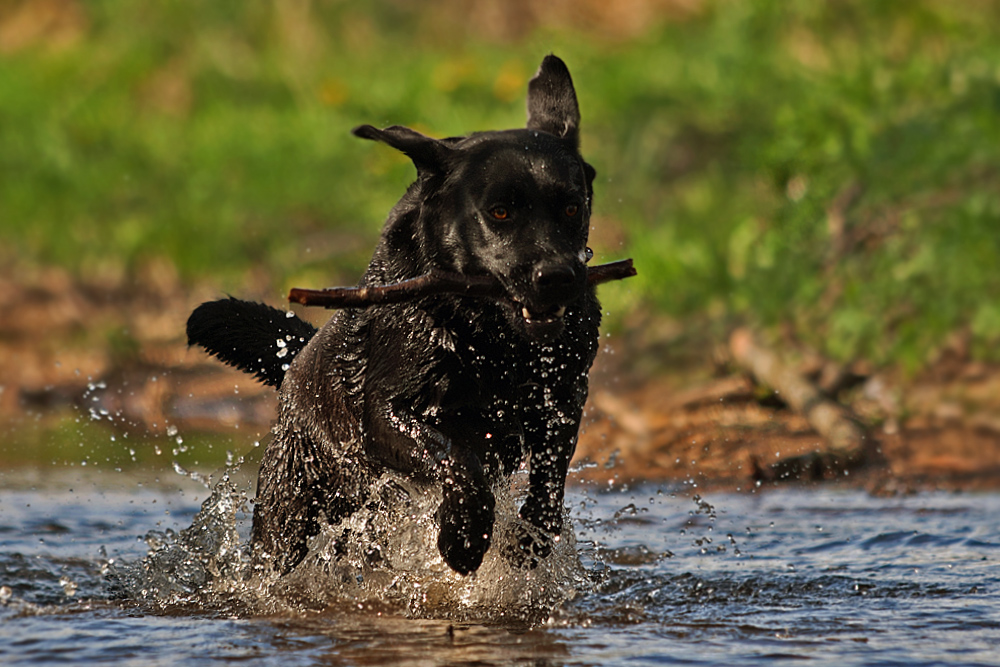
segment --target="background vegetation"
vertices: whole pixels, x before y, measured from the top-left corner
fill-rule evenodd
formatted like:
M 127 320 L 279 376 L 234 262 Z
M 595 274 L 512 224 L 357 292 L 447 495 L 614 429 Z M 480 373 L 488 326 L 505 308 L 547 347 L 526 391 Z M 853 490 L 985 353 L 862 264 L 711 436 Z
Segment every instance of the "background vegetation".
M 233 0 L 198 3 L 50 0 L 0 4 L 0 262 L 10 272 L 58 264 L 84 281 L 126 284 L 150 264 L 176 270 L 184 286 L 207 282 L 236 295 L 262 279 L 277 304 L 288 287 L 351 283 L 366 263 L 385 215 L 413 175 L 412 167 L 393 151 L 351 138 L 351 126 L 405 123 L 437 136 L 523 125 L 525 84 L 545 52 L 561 54 L 575 75 L 584 117 L 584 151 L 599 173 L 593 246 L 600 261 L 633 255 L 641 276 L 603 292 L 618 324 L 644 310 L 704 331 L 746 322 L 787 331 L 833 357 L 918 370 L 954 331 L 964 332 L 976 358 L 1000 359 L 1000 3 L 950 0 L 627 1 L 569 4 L 544 15 L 524 2 L 245 2 Z

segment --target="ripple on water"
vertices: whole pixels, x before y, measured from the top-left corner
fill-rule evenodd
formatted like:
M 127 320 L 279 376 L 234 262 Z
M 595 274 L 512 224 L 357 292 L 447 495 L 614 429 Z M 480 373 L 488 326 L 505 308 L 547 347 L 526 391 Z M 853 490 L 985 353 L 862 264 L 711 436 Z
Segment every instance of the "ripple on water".
M 1000 537 L 1000 496 L 928 496 L 883 500 L 855 492 L 785 491 L 755 496 L 717 496 L 710 512 L 690 498 L 662 496 L 642 487 L 625 493 L 572 492 L 580 544 L 564 543 L 560 570 L 510 574 L 502 559 L 488 559 L 476 577 L 457 578 L 438 559 L 429 522 L 437 499 L 404 487 L 406 502 L 386 504 L 317 536 L 298 582 L 253 582 L 246 557 L 246 491 L 219 486 L 202 506 L 169 495 L 6 493 L 0 506 L 0 664 L 30 664 L 72 659 L 176 662 L 269 657 L 297 662 L 412 662 L 417 654 L 433 663 L 540 664 L 729 664 L 809 659 L 812 664 L 995 664 L 1000 637 L 1000 573 L 995 564 Z M 330 549 L 339 532 L 350 529 L 368 536 L 339 562 Z M 392 567 L 376 566 L 364 556 L 378 548 Z M 499 513 L 512 520 L 517 502 L 508 498 Z

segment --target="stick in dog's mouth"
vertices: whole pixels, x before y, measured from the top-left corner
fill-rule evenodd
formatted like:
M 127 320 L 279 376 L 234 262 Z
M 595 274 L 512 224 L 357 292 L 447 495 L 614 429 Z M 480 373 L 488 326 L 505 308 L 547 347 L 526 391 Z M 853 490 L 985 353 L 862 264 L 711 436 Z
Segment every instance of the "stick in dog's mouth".
M 436 294 L 451 294 L 483 298 L 503 298 L 509 296 L 499 281 L 487 276 L 471 276 L 448 272 L 433 270 L 419 277 L 384 286 L 360 287 L 336 287 L 317 290 L 292 287 L 288 297 L 289 301 L 307 306 L 319 306 L 327 308 L 366 308 L 373 305 L 399 303 Z M 589 285 L 596 285 L 635 276 L 636 272 L 631 258 L 588 267 L 587 280 Z M 535 314 L 522 304 L 522 314 L 527 322 L 558 322 L 565 313 L 565 306 L 561 306 L 548 313 Z

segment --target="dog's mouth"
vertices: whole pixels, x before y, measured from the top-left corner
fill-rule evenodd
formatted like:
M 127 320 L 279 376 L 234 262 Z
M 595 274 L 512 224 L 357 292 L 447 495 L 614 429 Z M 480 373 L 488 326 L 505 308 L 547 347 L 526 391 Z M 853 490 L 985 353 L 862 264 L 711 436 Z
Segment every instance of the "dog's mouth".
M 507 276 L 498 276 L 498 280 L 507 288 L 506 300 L 511 319 L 523 324 L 525 336 L 535 340 L 550 341 L 561 335 L 565 329 L 565 318 L 569 308 L 581 298 L 586 288 L 586 255 L 581 253 L 579 263 L 572 259 L 549 258 L 528 264 Z
M 558 336 L 564 330 L 564 317 L 566 310 L 566 306 L 553 306 L 543 311 L 535 311 L 522 304 L 521 312 L 527 334 L 533 338 L 540 340 L 550 340 Z

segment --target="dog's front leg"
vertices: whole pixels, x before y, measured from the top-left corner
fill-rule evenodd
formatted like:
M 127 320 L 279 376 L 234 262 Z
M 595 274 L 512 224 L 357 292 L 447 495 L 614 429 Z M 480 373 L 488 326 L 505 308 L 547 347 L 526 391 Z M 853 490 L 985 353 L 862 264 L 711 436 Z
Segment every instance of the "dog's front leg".
M 455 444 L 444 433 L 422 421 L 400 405 L 390 402 L 377 411 L 369 411 L 369 454 L 384 464 L 399 471 L 432 480 L 441 484 L 443 499 L 437 514 L 439 526 L 438 548 L 442 557 L 451 568 L 464 575 L 477 569 L 490 545 L 493 533 L 495 501 L 479 458 L 472 452 Z
M 547 557 L 551 552 L 554 540 L 558 540 L 563 530 L 563 509 L 565 482 L 569 461 L 575 446 L 575 432 L 564 439 L 551 438 L 546 441 L 546 447 L 541 450 L 532 449 L 528 495 L 519 512 L 519 516 L 537 530 L 530 530 L 523 526 L 515 536 L 507 554 L 516 564 L 533 568 L 537 566 L 539 559 Z
M 538 394 L 527 403 L 535 408 L 528 421 L 526 432 L 530 445 L 530 470 L 528 495 L 519 512 L 520 517 L 538 530 L 522 529 L 506 553 L 517 564 L 533 568 L 552 551 L 553 540 L 558 540 L 563 530 L 563 510 L 566 476 L 575 449 L 582 408 L 586 395 L 586 385 L 581 383 L 567 391 L 566 396 L 556 397 L 549 388 L 535 385 Z

